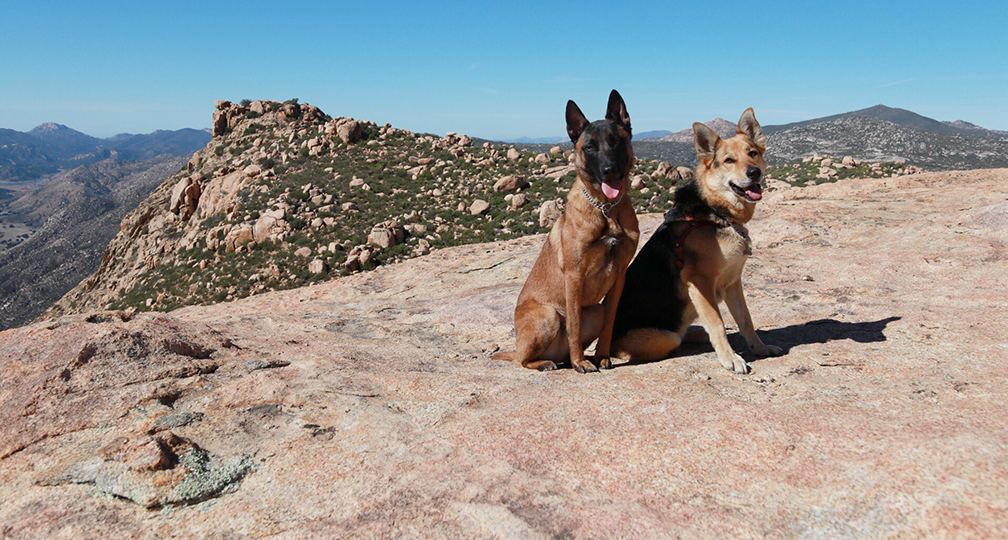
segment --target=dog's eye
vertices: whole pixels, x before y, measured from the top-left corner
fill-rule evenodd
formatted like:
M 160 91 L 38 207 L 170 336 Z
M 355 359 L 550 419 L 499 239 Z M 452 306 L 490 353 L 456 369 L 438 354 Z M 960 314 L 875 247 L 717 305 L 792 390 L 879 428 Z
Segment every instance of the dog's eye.
M 593 142 L 589 142 L 584 146 L 584 150 L 587 151 L 592 152 L 596 151 L 597 147 L 595 143 Z
M 758 156 L 758 152 L 754 150 L 751 150 L 748 155 L 749 155 L 749 157 L 755 158 Z
M 723 162 L 725 164 L 731 164 L 736 162 L 736 160 L 732 158 L 728 157 L 730 158 L 725 158 Z

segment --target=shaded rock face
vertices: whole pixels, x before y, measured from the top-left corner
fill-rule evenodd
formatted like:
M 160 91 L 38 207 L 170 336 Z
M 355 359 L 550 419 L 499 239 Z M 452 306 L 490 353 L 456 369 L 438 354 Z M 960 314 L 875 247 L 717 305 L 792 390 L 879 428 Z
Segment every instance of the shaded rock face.
M 851 181 L 767 193 L 748 229 L 755 249 L 743 275 L 749 308 L 765 342 L 785 348 L 785 356 L 756 361 L 731 325 L 730 341 L 752 364 L 752 374 L 739 376 L 721 368 L 709 346 L 685 346 L 670 359 L 582 375 L 567 369 L 542 374 L 490 359 L 496 347 L 513 348 L 512 314 L 517 297 L 545 236 L 442 249 L 420 258 L 304 288 L 135 318 L 115 313 L 60 319 L 0 333 L 0 425 L 4 426 L 0 464 L 0 522 L 9 537 L 98 536 L 224 537 L 240 530 L 287 537 L 570 538 L 661 537 L 1004 537 L 1008 390 L 1003 326 L 1008 300 L 1001 282 L 1008 271 L 1004 186 L 1008 170 L 995 170 Z M 659 225 L 661 215 L 640 216 L 645 239 Z

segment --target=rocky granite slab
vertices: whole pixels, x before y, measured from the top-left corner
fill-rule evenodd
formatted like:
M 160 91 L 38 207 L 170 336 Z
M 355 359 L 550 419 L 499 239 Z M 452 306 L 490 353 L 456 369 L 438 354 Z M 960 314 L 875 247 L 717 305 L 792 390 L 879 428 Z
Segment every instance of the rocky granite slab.
M 265 294 L 230 303 L 133 316 L 121 312 L 69 317 L 0 332 L 0 538 L 313 537 L 476 538 L 919 538 L 991 538 L 1008 536 L 1008 349 L 1004 322 L 1008 316 L 1008 170 L 982 170 L 843 182 L 769 193 L 750 228 L 756 251 L 744 275 L 751 311 L 765 341 L 785 348 L 785 356 L 754 361 L 751 375 L 722 370 L 709 347 L 688 347 L 671 359 L 583 375 L 565 369 L 543 374 L 490 359 L 497 346 L 513 347 L 512 309 L 543 236 L 440 250 L 428 256 L 301 289 Z M 641 216 L 644 234 L 652 233 L 661 216 Z

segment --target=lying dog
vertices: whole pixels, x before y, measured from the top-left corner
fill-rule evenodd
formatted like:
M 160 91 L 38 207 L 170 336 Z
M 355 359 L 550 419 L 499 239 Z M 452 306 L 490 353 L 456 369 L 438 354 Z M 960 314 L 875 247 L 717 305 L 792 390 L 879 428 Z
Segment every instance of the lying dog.
M 522 366 L 542 371 L 556 369 L 558 363 L 569 359 L 574 369 L 581 373 L 599 370 L 596 365 L 585 359 L 584 348 L 597 338 L 596 359 L 603 368 L 611 368 L 610 349 L 614 317 L 624 283 L 626 268 L 635 252 L 639 237 L 638 222 L 627 192 L 629 174 L 633 160 L 630 119 L 621 96 L 614 89 L 610 95 L 605 119 L 590 123 L 572 100 L 567 103 L 566 114 L 567 131 L 575 147 L 575 165 L 577 177 L 568 195 L 564 214 L 555 222 L 518 298 L 515 314 L 516 351 L 498 353 L 495 358 L 520 362 Z
M 675 191 L 673 207 L 627 271 L 627 284 L 619 304 L 614 328 L 616 356 L 633 361 L 649 361 L 668 357 L 684 340 L 705 340 L 704 332 L 686 334 L 689 326 L 698 316 L 723 367 L 744 374 L 750 371 L 743 358 L 734 352 L 729 344 L 718 304 L 724 300 L 750 348 L 759 356 L 781 355 L 781 348 L 764 344 L 756 333 L 745 300 L 740 276 L 752 248 L 745 225 L 751 218 L 757 202 L 762 198 L 761 180 L 766 166 L 763 156 L 766 140 L 751 108 L 744 112 L 738 123 L 736 136 L 723 140 L 705 124 L 693 124 L 696 151 L 700 161 L 693 180 Z

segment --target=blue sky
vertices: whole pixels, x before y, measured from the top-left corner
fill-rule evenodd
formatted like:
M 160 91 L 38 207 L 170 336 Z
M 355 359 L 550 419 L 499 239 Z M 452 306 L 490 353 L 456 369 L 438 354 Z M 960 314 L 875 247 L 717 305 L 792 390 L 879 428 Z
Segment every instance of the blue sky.
M 616 87 L 624 97 L 636 132 L 658 129 L 677 130 L 719 116 L 733 120 L 751 105 L 762 124 L 786 123 L 883 104 L 904 108 L 941 120 L 963 119 L 994 129 L 1008 129 L 1008 7 L 1000 2 L 580 2 L 576 3 L 388 2 L 383 1 L 278 3 L 256 2 L 32 2 L 11 0 L 0 5 L 0 126 L 24 131 L 50 120 L 96 136 L 209 126 L 215 99 L 301 99 L 334 116 L 349 116 L 440 135 L 450 130 L 493 139 L 563 135 L 565 100 L 574 99 L 591 119 L 603 116 L 609 90 Z

